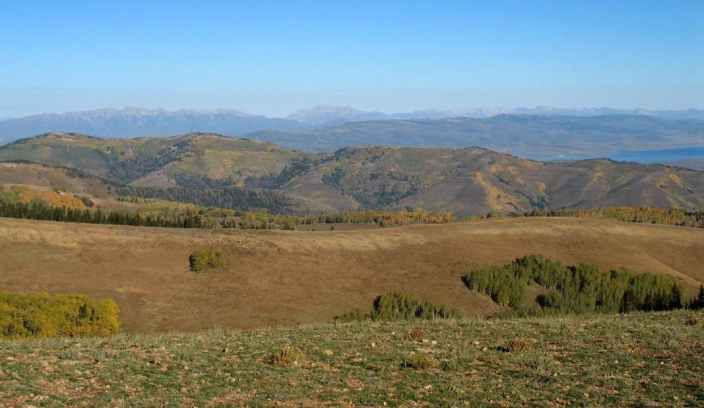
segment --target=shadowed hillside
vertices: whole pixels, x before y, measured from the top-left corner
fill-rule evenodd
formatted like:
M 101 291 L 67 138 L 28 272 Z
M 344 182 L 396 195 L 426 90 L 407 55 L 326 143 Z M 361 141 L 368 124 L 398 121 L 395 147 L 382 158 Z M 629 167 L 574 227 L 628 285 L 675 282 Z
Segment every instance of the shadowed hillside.
M 493 314 L 500 308 L 487 297 L 469 292 L 460 279 L 470 266 L 505 263 L 523 255 L 540 254 L 566 263 L 591 262 L 605 269 L 623 267 L 638 272 L 670 274 L 692 292 L 704 279 L 704 229 L 627 224 L 610 221 L 562 218 L 517 219 L 431 226 L 416 226 L 353 231 L 303 232 L 270 231 L 254 232 L 137 228 L 0 219 L 0 291 L 34 292 L 38 291 L 84 293 L 99 298 L 114 298 L 122 309 L 124 323 L 129 330 L 193 330 L 216 327 L 258 327 L 271 325 L 322 322 L 355 309 L 366 310 L 376 295 L 397 290 L 459 309 L 465 316 Z M 189 256 L 198 248 L 212 248 L 224 254 L 224 266 L 221 270 L 199 273 L 189 272 Z

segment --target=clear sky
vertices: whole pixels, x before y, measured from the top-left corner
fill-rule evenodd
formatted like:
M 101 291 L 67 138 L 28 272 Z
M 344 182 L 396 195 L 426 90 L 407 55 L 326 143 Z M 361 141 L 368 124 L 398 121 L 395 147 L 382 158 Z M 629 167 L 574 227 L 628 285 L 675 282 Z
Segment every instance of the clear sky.
M 691 107 L 704 108 L 704 1 L 633 0 L 607 1 L 332 1 L 5 1 L 0 2 L 0 117 L 42 112 L 129 106 L 175 108 L 229 108 L 278 116 L 316 104 L 335 104 L 387 111 L 404 111 L 427 108 L 452 109 L 548 105 L 560 107 L 599 106 L 679 109 Z

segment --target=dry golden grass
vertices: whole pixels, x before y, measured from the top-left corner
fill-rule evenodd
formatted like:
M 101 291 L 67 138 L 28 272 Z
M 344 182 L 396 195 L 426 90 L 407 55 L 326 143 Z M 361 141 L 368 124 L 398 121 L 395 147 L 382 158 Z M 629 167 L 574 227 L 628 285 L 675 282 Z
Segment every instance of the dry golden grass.
M 635 271 L 671 274 L 693 291 L 704 281 L 704 230 L 674 227 L 630 224 L 601 220 L 562 218 L 531 218 L 525 219 L 491 220 L 466 224 L 426 225 L 351 231 L 230 231 L 166 229 L 91 225 L 0 219 L 0 291 L 38 291 L 83 293 L 97 297 L 112 297 L 119 303 L 126 329 L 132 331 L 197 330 L 218 327 L 247 328 L 324 322 L 355 309 L 368 310 L 375 296 L 392 291 L 399 291 L 458 309 L 466 316 L 493 314 L 499 309 L 487 298 L 468 292 L 459 278 L 472 265 L 506 262 L 523 255 L 539 254 L 568 263 L 591 262 L 605 268 L 626 267 Z M 225 255 L 227 267 L 222 271 L 195 274 L 188 272 L 188 258 L 195 248 L 212 247 Z

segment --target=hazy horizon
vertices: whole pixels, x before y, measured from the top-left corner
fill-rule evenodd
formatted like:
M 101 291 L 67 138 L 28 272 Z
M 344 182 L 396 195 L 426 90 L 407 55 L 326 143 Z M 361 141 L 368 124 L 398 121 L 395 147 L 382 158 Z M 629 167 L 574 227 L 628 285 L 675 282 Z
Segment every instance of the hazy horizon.
M 62 112 L 133 106 L 149 108 L 209 110 L 222 107 L 277 117 L 317 105 L 342 105 L 368 111 L 403 112 L 427 109 L 452 110 L 546 106 L 565 108 L 598 107 L 680 110 L 691 108 L 704 109 L 704 27 L 698 17 L 704 14 L 704 3 L 699 1 L 661 2 L 626 1 L 611 5 L 575 2 L 507 2 L 503 4 L 470 4 L 453 0 L 439 5 L 431 2 L 363 2 L 350 5 L 325 2 L 255 2 L 249 3 L 211 2 L 206 6 L 188 2 L 173 3 L 128 1 L 112 4 L 78 1 L 64 2 L 31 1 L 0 4 L 0 35 L 4 40 L 0 58 L 0 118 L 17 117 L 46 112 Z
M 94 112 L 128 112 L 132 111 L 177 113 L 182 112 L 213 113 L 220 112 L 236 112 L 253 116 L 264 116 L 272 118 L 289 118 L 298 113 L 313 111 L 317 109 L 350 109 L 365 113 L 378 113 L 391 116 L 393 115 L 429 112 L 443 113 L 447 116 L 466 116 L 479 115 L 488 117 L 503 114 L 529 114 L 535 111 L 537 115 L 547 111 L 585 113 L 592 111 L 613 111 L 618 113 L 661 112 L 673 112 L 704 111 L 704 109 L 696 107 L 687 107 L 680 109 L 632 107 L 598 106 L 548 106 L 544 105 L 526 106 L 493 106 L 458 108 L 445 108 L 427 107 L 404 111 L 386 111 L 372 108 L 366 109 L 357 106 L 345 105 L 321 104 L 317 105 L 306 106 L 296 110 L 277 115 L 268 114 L 260 112 L 243 110 L 236 107 L 219 106 L 208 108 L 188 107 L 188 106 L 169 108 L 161 106 L 114 106 L 52 111 L 43 111 L 33 112 L 17 115 L 0 115 L 0 120 L 20 119 L 27 117 L 46 115 L 55 115 L 78 114 Z

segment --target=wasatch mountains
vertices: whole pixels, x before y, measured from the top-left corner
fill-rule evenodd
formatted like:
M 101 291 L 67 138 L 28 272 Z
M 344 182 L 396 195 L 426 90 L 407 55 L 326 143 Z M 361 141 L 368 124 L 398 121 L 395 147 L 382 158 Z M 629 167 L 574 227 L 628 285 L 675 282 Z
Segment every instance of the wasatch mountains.
M 228 110 L 205 111 L 185 110 L 176 111 L 133 109 L 111 109 L 61 114 L 46 114 L 0 121 L 0 145 L 47 132 L 79 133 L 108 138 L 160 137 L 197 132 L 216 133 L 234 137 L 245 137 L 274 143 L 284 147 L 312 152 L 329 152 L 349 146 L 374 145 L 458 148 L 479 146 L 528 158 L 542 160 L 613 157 L 622 151 L 682 148 L 704 145 L 704 120 L 698 120 L 698 111 L 654 112 L 649 116 L 642 112 L 628 113 L 612 110 L 565 111 L 544 109 L 520 110 L 521 114 L 501 114 L 487 117 L 488 112 L 470 112 L 463 116 L 458 113 L 429 110 L 398 114 L 363 111 L 346 107 L 321 106 L 298 112 L 286 118 L 274 118 Z
M 0 144 L 48 132 L 72 132 L 93 135 L 99 137 L 125 138 L 130 137 L 160 137 L 197 131 L 205 131 L 233 135 L 237 135 L 264 130 L 293 130 L 305 127 L 302 123 L 293 120 L 246 114 L 235 110 L 215 110 L 211 111 L 185 110 L 172 111 L 157 109 L 148 109 L 129 108 L 125 109 L 107 109 L 57 114 L 42 114 L 0 121 Z

